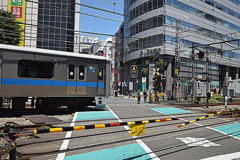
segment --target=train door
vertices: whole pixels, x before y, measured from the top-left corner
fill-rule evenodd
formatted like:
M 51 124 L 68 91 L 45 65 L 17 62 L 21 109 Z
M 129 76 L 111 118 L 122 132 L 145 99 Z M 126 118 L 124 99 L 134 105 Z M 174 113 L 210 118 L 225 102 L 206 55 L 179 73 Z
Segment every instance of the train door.
M 98 77 L 98 69 L 97 64 L 89 64 L 87 67 L 87 94 L 90 95 L 95 96 L 97 93 Z
M 86 94 L 86 65 L 82 63 L 72 62 L 68 64 L 67 79 L 67 94 L 82 94 L 80 95 Z
M 105 77 L 104 79 L 106 72 L 105 74 L 105 70 L 103 66 L 99 66 L 98 69 L 98 94 L 105 94 Z

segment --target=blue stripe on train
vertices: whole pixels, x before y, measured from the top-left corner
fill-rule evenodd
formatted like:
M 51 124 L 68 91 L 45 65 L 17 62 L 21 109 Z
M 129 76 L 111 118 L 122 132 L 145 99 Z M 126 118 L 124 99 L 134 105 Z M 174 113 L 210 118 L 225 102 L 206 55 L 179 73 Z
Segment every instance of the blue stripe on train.
M 29 85 L 46 86 L 76 86 L 76 82 L 74 81 L 65 81 L 49 80 L 45 80 L 27 79 L 18 79 L 2 78 L 2 84 L 7 85 Z M 95 82 L 77 82 L 77 86 L 80 87 L 97 87 L 97 83 Z M 98 87 L 104 87 L 104 83 L 103 82 L 99 82 L 98 85 Z
M 104 83 L 103 82 L 99 82 L 98 85 L 98 87 L 104 87 Z

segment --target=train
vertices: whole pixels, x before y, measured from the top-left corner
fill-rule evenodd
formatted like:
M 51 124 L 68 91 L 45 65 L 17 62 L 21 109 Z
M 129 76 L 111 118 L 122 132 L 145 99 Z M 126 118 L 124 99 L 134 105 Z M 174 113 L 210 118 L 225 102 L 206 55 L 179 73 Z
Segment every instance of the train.
M 72 110 L 84 110 L 89 106 L 93 106 L 96 108 L 106 108 L 106 98 L 110 96 L 110 72 L 111 62 L 107 57 L 101 56 L 67 52 L 43 49 L 0 44 L 0 109 L 5 109 L 7 108 L 17 110 L 22 110 L 27 109 L 26 104 L 28 104 L 30 108 L 35 107 L 45 112 L 52 111 L 64 106 Z M 6 103 L 11 105 L 11 107 L 6 107 Z

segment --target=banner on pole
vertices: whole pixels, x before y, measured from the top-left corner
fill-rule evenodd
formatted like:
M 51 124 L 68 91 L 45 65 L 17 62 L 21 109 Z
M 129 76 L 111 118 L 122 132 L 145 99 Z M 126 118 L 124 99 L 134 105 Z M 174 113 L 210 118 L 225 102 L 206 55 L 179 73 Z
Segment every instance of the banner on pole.
M 26 6 L 26 0 L 8 0 L 8 10 L 14 14 L 17 21 L 21 22 L 20 27 L 21 25 L 21 27 L 24 31 L 21 33 L 22 37 L 21 36 L 22 41 L 20 42 L 19 46 L 24 46 L 25 34 L 25 22 Z

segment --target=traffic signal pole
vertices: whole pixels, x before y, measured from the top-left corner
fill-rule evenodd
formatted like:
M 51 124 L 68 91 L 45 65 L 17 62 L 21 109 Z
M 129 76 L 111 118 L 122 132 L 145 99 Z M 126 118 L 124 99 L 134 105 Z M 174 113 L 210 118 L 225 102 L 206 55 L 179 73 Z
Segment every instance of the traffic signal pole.
M 210 88 L 209 85 L 210 87 L 209 82 L 210 82 L 209 77 L 209 54 L 208 47 L 207 45 L 206 52 L 206 108 L 209 108 L 209 104 L 210 92 Z
M 194 51 L 193 42 L 192 44 L 192 103 L 194 103 L 195 99 L 195 93 L 194 95 L 195 90 L 194 86 L 195 82 L 195 57 L 194 53 L 195 55 Z
M 180 22 L 178 19 L 176 22 L 176 37 L 175 54 L 175 69 L 174 73 L 175 77 L 174 82 L 174 92 L 173 97 L 176 101 L 180 101 L 181 97 L 180 82 L 181 82 L 180 75 L 180 44 L 179 46 L 180 40 Z

